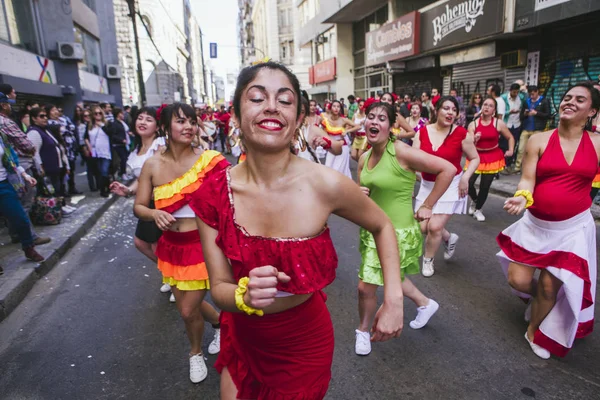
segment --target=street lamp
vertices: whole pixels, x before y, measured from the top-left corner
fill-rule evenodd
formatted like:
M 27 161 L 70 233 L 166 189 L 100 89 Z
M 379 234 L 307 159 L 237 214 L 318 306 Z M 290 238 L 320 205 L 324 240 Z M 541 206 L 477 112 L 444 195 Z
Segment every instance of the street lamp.
M 143 79 L 142 65 L 140 52 L 138 35 L 136 21 L 136 11 L 135 0 L 126 0 L 129 8 L 129 16 L 132 20 L 134 37 L 134 41 L 136 50 L 138 69 L 138 76 L 140 95 L 142 106 L 145 106 L 147 102 L 146 97 L 144 80 Z

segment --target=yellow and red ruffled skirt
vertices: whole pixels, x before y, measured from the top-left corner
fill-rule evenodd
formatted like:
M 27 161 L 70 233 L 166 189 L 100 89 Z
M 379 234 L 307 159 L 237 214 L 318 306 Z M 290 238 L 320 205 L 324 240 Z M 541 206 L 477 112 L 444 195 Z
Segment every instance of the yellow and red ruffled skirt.
M 365 132 L 357 132 L 352 143 L 352 148 L 355 149 L 362 150 L 366 150 L 369 144 L 368 144 Z
M 180 290 L 186 291 L 197 290 L 206 290 L 210 289 L 208 273 L 205 262 L 201 246 L 199 232 L 196 230 L 186 232 L 164 231 L 157 244 L 156 253 L 158 260 L 158 268 L 161 272 L 163 276 L 163 282 L 175 287 Z
M 475 173 L 478 174 L 496 174 L 505 169 L 505 163 L 504 154 L 502 150 L 498 147 L 494 148 L 494 149 L 486 151 L 478 151 L 480 159 L 480 163 Z M 469 160 L 467 160 L 464 169 L 467 169 L 469 164 Z
M 592 185 L 593 188 L 600 188 L 600 168 L 598 175 L 597 173 L 593 180 Z

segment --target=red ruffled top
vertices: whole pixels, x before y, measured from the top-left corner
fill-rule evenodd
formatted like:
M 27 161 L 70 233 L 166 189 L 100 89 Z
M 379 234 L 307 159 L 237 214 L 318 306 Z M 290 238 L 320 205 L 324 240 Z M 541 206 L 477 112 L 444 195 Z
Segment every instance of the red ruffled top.
M 189 204 L 199 218 L 219 232 L 215 242 L 230 261 L 235 281 L 248 276 L 251 270 L 266 265 L 271 265 L 291 277 L 290 282 L 277 285 L 277 290 L 295 294 L 306 294 L 318 291 L 330 284 L 335 278 L 338 259 L 330 234 L 329 228 L 325 227 L 322 232 L 312 237 L 300 238 L 275 238 L 250 235 L 244 228 L 236 223 L 233 196 L 229 182 L 229 169 L 217 172 L 206 179 L 203 184 L 193 196 Z

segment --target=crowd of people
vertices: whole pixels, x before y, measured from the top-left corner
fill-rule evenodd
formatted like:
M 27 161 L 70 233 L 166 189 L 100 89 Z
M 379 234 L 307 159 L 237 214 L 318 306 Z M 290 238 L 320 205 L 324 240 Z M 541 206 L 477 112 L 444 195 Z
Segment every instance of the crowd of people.
M 328 101 L 324 108 L 301 91 L 297 77 L 283 65 L 268 60 L 241 70 L 231 107 L 216 112 L 180 103 L 123 112 L 96 105 L 80 112 L 85 125 L 73 139 L 89 149 L 88 175 L 97 176 L 96 188 L 123 196 L 135 196 L 134 213 L 139 219 L 135 235 L 135 247 L 156 264 L 163 277 L 161 292 L 171 291 L 190 341 L 190 381 L 201 382 L 208 374 L 202 347 L 205 320 L 216 330 L 207 352 L 218 355 L 215 367 L 221 375 L 222 399 L 322 399 L 328 390 L 333 359 L 333 327 L 323 291 L 335 278 L 338 260 L 327 221 L 333 213 L 360 226 L 358 305 L 359 323 L 355 331 L 355 354 L 368 356 L 374 343 L 398 337 L 403 329 L 403 297 L 413 300 L 418 312 L 408 326 L 421 330 L 441 307 L 410 280 L 409 275 L 434 276 L 434 256 L 442 245 L 446 261 L 455 255 L 460 235 L 445 228 L 455 214 L 471 214 L 479 221 L 485 221 L 482 211 L 495 175 L 509 168 L 522 173 L 516 193 L 503 204 L 507 213 L 524 216 L 498 235 L 498 258 L 512 290 L 527 303 L 525 340 L 537 357 L 565 356 L 576 339 L 592 333 L 596 278 L 596 240 L 591 208 L 600 162 L 600 137 L 597 133 L 600 107 L 600 85 L 583 81 L 565 92 L 560 104 L 558 128 L 545 130 L 550 107 L 537 88 L 516 82 L 505 95 L 493 84 L 486 95 L 474 94 L 467 108 L 454 90 L 444 96 L 435 89 L 419 98 L 385 93 L 373 98 Z M 114 153 L 119 157 L 118 172 L 131 171 L 132 182 L 108 182 Z M 75 169 L 67 151 L 61 165 L 67 170 Z M 238 157 L 235 167 L 220 153 L 230 153 Z M 354 182 L 350 169 L 351 158 L 359 164 Z M 383 286 L 383 303 L 377 308 L 377 288 Z M 18 225 L 30 245 L 29 225 Z M 59 186 L 65 176 L 53 168 L 54 178 Z M 42 152 L 34 140 L 30 158 Z M 216 308 L 203 300 L 209 289 Z M 36 180 L 17 166 L 27 183 Z M 123 128 L 110 128 L 111 120 L 122 121 Z M 51 109 L 47 113 L 60 122 L 59 111 Z M 32 121 L 40 121 L 40 112 L 31 110 Z M 2 181 L 1 192 L 9 191 L 6 179 Z M 9 145 L 3 145 L 4 154 L 12 154 Z

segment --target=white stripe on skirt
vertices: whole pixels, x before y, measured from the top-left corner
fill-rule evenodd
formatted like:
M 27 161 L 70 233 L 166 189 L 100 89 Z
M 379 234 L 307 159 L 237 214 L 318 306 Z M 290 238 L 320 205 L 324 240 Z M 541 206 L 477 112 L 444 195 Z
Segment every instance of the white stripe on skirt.
M 459 193 L 459 183 L 463 174 L 462 172 L 454 177 L 449 187 L 434 206 L 432 212 L 434 214 L 465 214 L 467 209 L 467 196 L 460 198 Z M 434 186 L 434 182 L 423 180 L 421 180 L 419 191 L 415 200 L 415 212 L 420 208 L 431 192 Z

